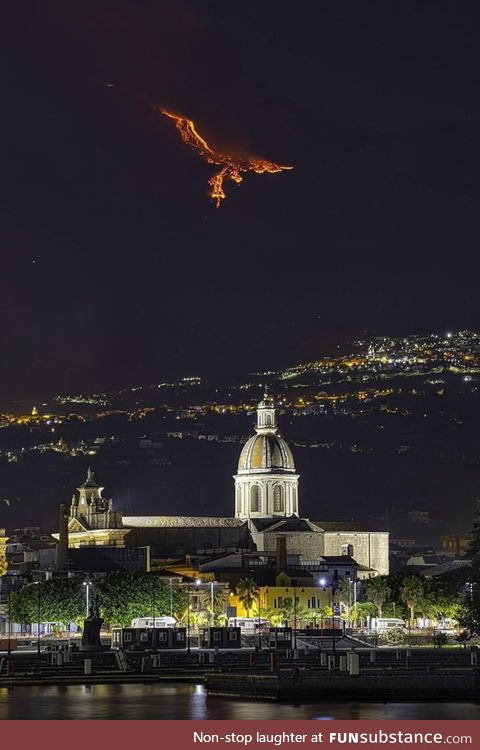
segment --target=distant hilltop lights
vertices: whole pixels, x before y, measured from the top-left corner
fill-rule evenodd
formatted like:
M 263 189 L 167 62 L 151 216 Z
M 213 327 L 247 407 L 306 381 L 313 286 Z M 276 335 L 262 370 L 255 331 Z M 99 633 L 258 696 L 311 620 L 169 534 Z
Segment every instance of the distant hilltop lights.
M 398 396 L 417 399 L 429 390 L 439 399 L 446 394 L 446 389 L 460 387 L 464 392 L 473 393 L 480 387 L 480 332 L 466 330 L 397 337 L 382 336 L 354 341 L 347 353 L 337 353 L 278 370 L 265 370 L 229 380 L 228 385 L 209 381 L 197 375 L 189 374 L 168 382 L 132 386 L 109 392 L 57 395 L 48 403 L 40 403 L 12 413 L 0 413 L 0 429 L 15 425 L 30 427 L 45 427 L 56 433 L 67 423 L 123 418 L 129 421 L 142 420 L 156 412 L 166 419 L 172 414 L 177 419 L 197 420 L 210 414 L 229 415 L 251 414 L 260 388 L 269 382 L 278 393 L 278 406 L 291 412 L 292 417 L 328 413 L 355 414 L 377 409 L 389 414 L 406 415 L 410 411 L 407 403 L 394 403 Z M 44 437 L 34 449 L 65 451 L 78 450 L 66 439 L 59 446 L 58 433 L 51 444 Z M 30 451 L 30 446 L 26 443 L 21 450 Z

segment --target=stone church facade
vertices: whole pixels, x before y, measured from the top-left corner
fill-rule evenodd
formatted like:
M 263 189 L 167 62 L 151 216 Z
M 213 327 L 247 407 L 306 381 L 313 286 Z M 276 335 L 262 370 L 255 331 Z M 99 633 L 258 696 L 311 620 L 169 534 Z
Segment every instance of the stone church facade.
M 112 501 L 104 498 L 91 470 L 73 498 L 69 509 L 68 543 L 71 548 L 98 545 L 124 547 L 150 546 L 152 560 L 160 561 L 182 556 L 236 549 L 275 552 L 278 536 L 285 537 L 288 554 L 299 555 L 302 561 L 316 561 L 325 556 L 351 556 L 359 565 L 358 575 L 365 578 L 376 575 L 386 575 L 389 571 L 389 532 L 370 529 L 356 522 L 332 522 L 302 518 L 299 514 L 299 476 L 296 472 L 293 454 L 278 429 L 276 408 L 272 397 L 266 394 L 258 406 L 255 433 L 244 445 L 240 455 L 237 473 L 234 477 L 235 489 L 235 517 L 127 516 L 114 509 Z

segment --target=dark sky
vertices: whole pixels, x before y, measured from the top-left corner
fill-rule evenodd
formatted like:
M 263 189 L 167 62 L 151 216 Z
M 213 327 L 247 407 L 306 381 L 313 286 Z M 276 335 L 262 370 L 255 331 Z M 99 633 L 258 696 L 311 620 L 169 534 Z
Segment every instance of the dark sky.
M 291 362 L 322 353 L 336 340 L 366 328 L 383 334 L 478 326 L 479 57 L 476 5 L 443 0 L 284 3 L 270 2 L 89 0 L 6 0 L 2 13 L 0 48 L 1 117 L 0 206 L 1 275 L 0 388 L 7 395 L 67 392 L 158 380 L 178 374 L 223 374 Z M 257 154 L 296 168 L 281 175 L 247 175 L 243 186 L 229 186 L 227 199 L 218 211 L 207 197 L 207 181 L 213 170 L 183 144 L 172 123 L 153 112 L 156 105 L 174 108 L 195 120 L 201 133 L 217 146 L 239 154 Z

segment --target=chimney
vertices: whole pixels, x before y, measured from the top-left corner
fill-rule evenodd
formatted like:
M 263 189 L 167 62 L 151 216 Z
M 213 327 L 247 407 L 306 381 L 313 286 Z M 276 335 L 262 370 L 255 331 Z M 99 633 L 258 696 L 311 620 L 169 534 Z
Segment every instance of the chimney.
M 65 504 L 60 504 L 59 509 L 59 539 L 57 545 L 57 570 L 63 570 L 67 567 L 68 547 L 68 525 L 69 517 L 67 507 Z
M 276 574 L 286 571 L 287 567 L 287 546 L 286 544 L 287 540 L 285 536 L 277 536 L 276 541 Z

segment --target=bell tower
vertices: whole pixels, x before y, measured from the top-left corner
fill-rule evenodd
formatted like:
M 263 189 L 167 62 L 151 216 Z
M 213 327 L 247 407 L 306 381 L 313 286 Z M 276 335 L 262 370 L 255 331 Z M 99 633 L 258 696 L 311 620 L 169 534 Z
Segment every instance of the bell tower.
M 102 497 L 102 492 L 104 488 L 97 483 L 94 472 L 89 466 L 87 473 L 87 477 L 84 483 L 77 488 L 77 495 L 73 495 L 70 507 L 70 518 L 76 518 L 89 529 L 113 529 L 122 527 L 122 512 L 113 510 L 113 500 Z

